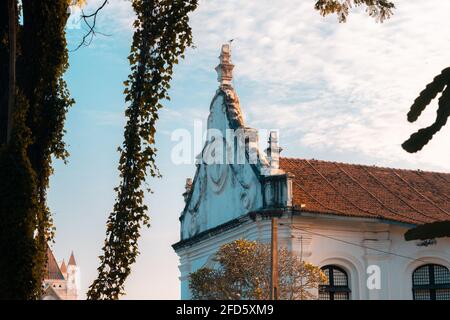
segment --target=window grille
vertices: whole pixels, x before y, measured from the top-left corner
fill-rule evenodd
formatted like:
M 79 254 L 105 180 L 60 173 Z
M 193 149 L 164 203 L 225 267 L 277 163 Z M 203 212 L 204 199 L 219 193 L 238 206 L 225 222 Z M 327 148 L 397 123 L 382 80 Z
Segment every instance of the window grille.
M 322 270 L 326 276 L 327 279 L 319 286 L 319 300 L 349 300 L 350 296 L 350 289 L 348 283 L 348 277 L 346 272 L 341 268 L 333 265 L 323 266 Z
M 418 267 L 413 273 L 412 278 L 413 285 L 412 287 L 414 300 L 450 300 L 450 272 L 445 266 L 434 264 L 429 264 Z

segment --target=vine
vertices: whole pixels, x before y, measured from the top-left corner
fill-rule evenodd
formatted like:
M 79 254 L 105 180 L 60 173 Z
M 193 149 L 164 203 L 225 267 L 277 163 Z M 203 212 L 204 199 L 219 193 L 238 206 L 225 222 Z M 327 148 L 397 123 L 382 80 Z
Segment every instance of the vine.
M 138 254 L 138 242 L 141 226 L 149 226 L 148 206 L 144 203 L 144 190 L 142 186 L 148 174 L 152 177 L 159 177 L 160 175 L 155 163 L 156 148 L 155 143 L 156 122 L 158 118 L 158 112 L 163 106 L 160 101 L 170 99 L 168 93 L 174 65 L 178 63 L 178 58 L 184 58 L 185 49 L 192 45 L 192 35 L 188 14 L 197 8 L 197 0 L 133 0 L 132 5 L 136 15 L 134 25 L 135 31 L 131 48 L 131 53 L 128 58 L 131 66 L 131 73 L 124 83 L 127 121 L 124 132 L 124 141 L 119 150 L 120 154 L 119 167 L 121 181 L 116 190 L 116 202 L 107 221 L 106 238 L 98 270 L 98 277 L 91 285 L 87 295 L 89 299 L 118 299 L 124 292 L 124 283 Z

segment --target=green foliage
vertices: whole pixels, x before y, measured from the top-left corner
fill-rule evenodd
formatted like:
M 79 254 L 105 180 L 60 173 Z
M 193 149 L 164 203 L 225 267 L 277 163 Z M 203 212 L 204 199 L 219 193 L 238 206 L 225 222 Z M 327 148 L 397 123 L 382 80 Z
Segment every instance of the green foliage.
M 266 300 L 270 298 L 271 258 L 271 245 L 240 239 L 224 245 L 219 249 L 214 260 L 217 264 L 216 268 L 203 267 L 191 274 L 189 285 L 194 299 L 206 300 L 233 299 Z M 321 282 L 326 280 L 326 276 L 318 267 L 303 261 L 300 257 L 293 254 L 285 248 L 280 248 L 278 252 L 279 262 L 279 287 L 280 299 L 286 299 L 290 300 L 315 298 L 310 289 L 317 288 Z
M 25 97 L 21 94 L 16 96 L 16 103 L 15 122 L 11 145 L 3 144 L 0 148 L 0 203 L 0 252 L 2 257 L 0 261 L 0 299 L 34 299 L 39 297 L 41 284 L 41 270 L 44 260 L 40 247 L 39 239 L 34 236 L 37 225 L 37 213 L 40 209 L 37 199 L 37 191 L 36 176 L 27 154 L 27 149 L 31 141 L 31 131 L 26 127 L 25 123 L 28 106 Z
M 1 219 L 5 222 L 2 226 L 0 253 L 2 257 L 0 265 L 0 294 L 1 298 L 31 299 L 39 297 L 41 285 L 46 259 L 45 252 L 48 241 L 52 239 L 54 231 L 50 212 L 46 205 L 46 199 L 49 177 L 52 173 L 52 156 L 65 160 L 68 155 L 63 141 L 65 114 L 74 101 L 69 97 L 63 75 L 68 66 L 68 59 L 64 29 L 67 21 L 67 0 L 21 0 L 22 24 L 18 24 L 17 39 L 17 79 L 16 84 L 17 90 L 14 114 L 13 138 L 9 144 L 5 143 L 4 134 L 8 121 L 7 115 L 2 108 L 0 112 L 0 154 L 1 161 L 0 170 L 0 186 L 1 190 L 0 211 Z M 7 31 L 7 25 L 0 24 L 0 68 L 7 71 L 9 50 Z M 0 92 L 5 92 L 8 85 L 2 76 L 0 80 Z
M 125 101 L 128 105 L 125 114 L 128 119 L 125 128 L 123 146 L 119 148 L 120 154 L 119 168 L 121 180 L 120 184 L 116 189 L 116 202 L 107 222 L 106 238 L 98 270 L 98 277 L 89 288 L 88 299 L 118 299 L 124 292 L 124 283 L 138 254 L 138 240 L 142 225 L 149 225 L 148 209 L 144 202 L 144 191 L 142 187 L 148 173 L 152 177 L 158 177 L 159 173 L 155 163 L 156 150 L 154 146 L 155 140 L 156 124 L 159 109 L 162 108 L 161 100 L 170 98 L 168 94 L 174 66 L 184 55 L 185 49 L 192 44 L 192 35 L 188 16 L 197 6 L 197 0 L 133 0 L 132 4 L 137 17 L 134 23 L 135 31 L 131 48 L 131 53 L 128 58 L 131 66 L 131 73 L 125 83 Z
M 0 4 L 0 90 L 0 144 L 5 143 L 7 139 L 7 135 L 8 113 L 8 94 L 9 88 L 8 84 L 9 78 L 9 39 L 8 30 L 9 32 L 8 23 L 8 5 L 7 1 L 1 1 Z
M 30 160 L 37 176 L 39 199 L 43 212 L 42 211 L 38 229 L 48 241 L 53 237 L 53 228 L 50 213 L 46 205 L 46 198 L 49 178 L 52 173 L 52 156 L 66 161 L 68 155 L 63 138 L 65 132 L 64 123 L 68 109 L 75 102 L 70 97 L 63 76 L 68 67 L 68 58 L 67 45 L 65 37 L 65 27 L 67 20 L 67 1 L 61 0 L 55 1 L 49 0 L 41 1 L 23 0 L 23 13 L 24 21 L 22 35 L 22 53 L 19 57 L 18 64 L 18 84 L 23 90 L 29 102 L 30 107 L 27 117 L 27 125 L 32 133 L 32 142 L 28 150 Z
M 315 5 L 315 9 L 317 10 L 324 16 L 335 13 L 338 17 L 339 22 L 346 22 L 349 12 L 349 11 L 353 4 L 356 7 L 366 7 L 366 11 L 370 17 L 375 18 L 377 22 L 382 22 L 390 17 L 393 13 L 393 9 L 395 8 L 394 3 L 388 0 L 317 0 Z
M 416 121 L 423 111 L 440 92 L 442 93 L 438 101 L 438 106 L 436 119 L 434 123 L 428 127 L 420 129 L 415 133 L 411 135 L 409 139 L 402 144 L 402 147 L 407 151 L 412 153 L 421 150 L 444 125 L 445 125 L 450 114 L 450 68 L 446 68 L 430 83 L 426 87 L 415 100 L 408 114 L 408 121 L 412 122 Z

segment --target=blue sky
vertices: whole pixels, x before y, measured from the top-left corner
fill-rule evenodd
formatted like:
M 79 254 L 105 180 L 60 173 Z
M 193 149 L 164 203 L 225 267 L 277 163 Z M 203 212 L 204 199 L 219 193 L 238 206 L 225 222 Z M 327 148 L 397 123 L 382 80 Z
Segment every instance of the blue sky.
M 182 195 L 186 178 L 194 175 L 195 165 L 174 165 L 169 157 L 176 142 L 170 140 L 171 131 L 181 128 L 192 130 L 195 120 L 206 120 L 210 101 L 218 85 L 214 69 L 221 44 L 233 38 L 234 85 L 239 94 L 247 125 L 263 129 L 279 129 L 283 155 L 290 156 L 429 170 L 450 171 L 450 127 L 444 128 L 420 154 L 409 155 L 400 148 L 400 143 L 417 129 L 434 121 L 436 102 L 421 118 L 417 124 L 406 123 L 406 114 L 414 98 L 437 73 L 449 64 L 450 38 L 448 16 L 450 3 L 437 0 L 423 1 L 395 0 L 397 8 L 393 17 L 383 24 L 377 24 L 362 11 L 357 9 L 346 24 L 338 24 L 335 16 L 323 18 L 313 8 L 314 0 L 241 1 L 235 0 L 202 0 L 198 10 L 191 16 L 196 48 L 189 50 L 186 58 L 176 68 L 171 90 L 171 100 L 162 111 L 157 133 L 158 163 L 163 179 L 147 181 L 154 192 L 146 198 L 150 211 L 152 228 L 143 230 L 140 246 L 141 254 L 126 285 L 127 299 L 179 298 L 177 258 L 170 245 L 178 241 L 179 231 L 178 217 L 183 205 Z M 58 260 L 68 257 L 72 249 L 81 268 L 83 295 L 95 276 L 105 232 L 105 222 L 114 202 L 113 188 L 118 184 L 117 164 L 119 154 L 115 151 L 122 141 L 124 118 L 123 82 L 129 73 L 127 58 L 131 40 L 133 15 L 128 0 L 112 0 L 102 12 L 98 22 L 99 30 L 110 35 L 96 37 L 90 46 L 70 53 L 70 67 L 65 76 L 76 104 L 68 113 L 66 139 L 71 156 L 67 165 L 55 161 L 55 173 L 51 180 L 49 201 L 57 230 L 54 250 Z M 71 29 L 68 33 L 69 47 L 74 49 L 83 34 L 83 30 Z M 86 11 L 97 6 L 100 0 L 91 0 Z

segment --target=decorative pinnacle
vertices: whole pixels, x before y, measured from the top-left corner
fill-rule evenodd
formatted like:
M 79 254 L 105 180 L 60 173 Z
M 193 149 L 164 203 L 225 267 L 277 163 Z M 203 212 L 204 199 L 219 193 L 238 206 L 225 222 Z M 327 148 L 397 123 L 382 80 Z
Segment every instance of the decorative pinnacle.
M 278 140 L 278 132 L 276 131 L 271 131 L 269 137 L 268 143 L 268 147 L 266 150 L 267 156 L 268 156 L 271 169 L 279 169 L 279 159 L 282 149 L 279 145 Z
M 231 86 L 231 81 L 233 77 L 232 71 L 233 71 L 234 66 L 231 61 L 231 51 L 230 44 L 223 44 L 221 49 L 221 53 L 219 57 L 220 61 L 219 65 L 215 68 L 216 71 L 218 75 L 218 80 L 221 86 L 225 86 L 226 85 Z

